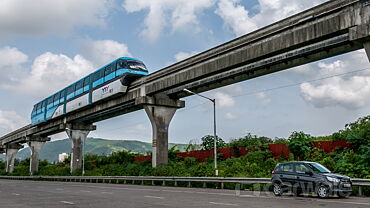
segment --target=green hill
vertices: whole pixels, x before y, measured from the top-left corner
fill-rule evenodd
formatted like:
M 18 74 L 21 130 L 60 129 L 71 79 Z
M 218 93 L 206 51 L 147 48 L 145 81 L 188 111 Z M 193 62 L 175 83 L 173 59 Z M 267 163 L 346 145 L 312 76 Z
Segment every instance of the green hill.
M 122 140 L 108 140 L 96 138 L 88 138 L 86 141 L 86 148 L 85 152 L 94 154 L 99 155 L 108 155 L 113 152 L 125 150 L 137 153 L 144 153 L 152 151 L 151 143 L 141 142 L 142 141 Z M 40 153 L 40 159 L 42 160 L 46 159 L 50 162 L 58 161 L 58 155 L 62 153 L 71 153 L 71 142 L 68 138 L 63 140 L 53 141 L 45 143 L 45 144 Z M 26 148 L 21 150 L 17 153 L 16 157 L 23 160 L 30 157 L 30 148 Z M 177 150 L 184 151 L 187 145 L 185 144 L 176 144 L 170 143 L 169 148 L 176 146 Z M 4 159 L 5 155 L 2 155 L 1 159 Z

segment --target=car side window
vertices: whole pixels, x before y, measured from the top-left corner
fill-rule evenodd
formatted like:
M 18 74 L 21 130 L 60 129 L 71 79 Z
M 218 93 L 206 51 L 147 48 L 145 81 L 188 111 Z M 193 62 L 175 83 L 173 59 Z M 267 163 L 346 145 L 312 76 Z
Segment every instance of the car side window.
M 285 164 L 281 165 L 281 170 L 284 172 L 293 172 L 293 164 Z
M 296 164 L 296 170 L 295 168 L 296 172 L 296 173 L 303 174 L 304 174 L 310 170 L 303 164 Z

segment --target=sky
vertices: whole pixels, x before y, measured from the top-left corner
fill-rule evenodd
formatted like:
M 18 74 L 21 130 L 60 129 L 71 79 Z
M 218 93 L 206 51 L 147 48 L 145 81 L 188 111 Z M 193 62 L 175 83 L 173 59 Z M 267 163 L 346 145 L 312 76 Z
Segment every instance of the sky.
M 326 0 L 132 0 L 2 0 L 0 7 L 0 136 L 30 123 L 30 114 L 34 104 L 118 57 L 126 56 L 138 58 L 146 64 L 151 73 L 201 52 L 314 6 L 321 4 Z M 294 131 L 301 131 L 316 136 L 328 135 L 341 129 L 347 124 L 369 114 L 370 110 L 370 64 L 363 49 L 354 52 L 264 76 L 203 93 L 203 95 L 217 99 L 217 131 L 219 136 L 227 141 L 241 137 L 249 133 L 274 138 L 287 138 Z M 177 111 L 171 123 L 169 133 L 169 142 L 184 143 L 199 142 L 200 138 L 213 132 L 213 111 L 211 102 L 196 96 L 184 98 L 186 107 Z M 151 142 L 152 132 L 150 122 L 144 111 L 142 110 L 96 123 L 97 129 L 88 136 L 109 139 L 137 140 Z M 67 138 L 65 133 L 51 136 L 52 140 Z

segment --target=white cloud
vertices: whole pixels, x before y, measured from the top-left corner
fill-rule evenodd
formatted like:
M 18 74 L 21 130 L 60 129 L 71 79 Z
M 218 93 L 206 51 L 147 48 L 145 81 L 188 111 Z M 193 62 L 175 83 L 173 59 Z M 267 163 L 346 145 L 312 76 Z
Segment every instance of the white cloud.
M 339 105 L 348 109 L 354 109 L 363 107 L 368 104 L 370 104 L 370 77 L 364 77 L 356 76 L 349 79 L 342 79 L 337 77 L 332 79 L 321 85 L 315 86 L 309 83 L 302 83 L 301 88 L 302 94 L 305 100 L 309 102 L 318 107 L 322 107 Z
M 7 35 L 11 35 L 15 34 L 26 35 L 54 34 L 67 33 L 75 27 L 83 25 L 102 25 L 107 14 L 108 9 L 110 6 L 110 0 L 66 0 L 60 1 L 38 0 L 27 1 L 21 0 L 2 0 L 0 3 L 0 34 Z
M 117 58 L 122 57 L 129 56 L 127 57 L 132 57 L 131 53 L 130 53 L 128 48 L 125 44 L 117 42 L 118 41 L 108 40 L 95 40 L 87 39 L 83 41 L 81 45 L 82 55 L 100 67 L 101 66 L 106 64 L 112 61 Z
M 24 72 L 24 76 L 20 76 L 9 81 L 10 77 L 8 76 L 2 77 L 7 80 L 0 87 L 12 90 L 22 94 L 32 95 L 36 95 L 39 97 L 44 97 L 64 88 L 65 87 L 81 78 L 94 70 L 92 64 L 80 55 L 76 55 L 74 59 L 62 54 L 55 54 L 48 52 L 35 58 L 29 73 Z
M 198 30 L 198 24 L 199 24 L 197 15 L 206 9 L 213 5 L 214 0 L 176 0 L 178 1 L 170 0 L 140 0 L 142 1 L 134 0 L 125 0 L 122 5 L 127 12 L 130 13 L 138 12 L 148 10 L 148 13 L 144 21 L 145 29 L 141 33 L 142 37 L 149 42 L 155 42 L 159 37 L 164 29 L 169 25 L 172 30 L 175 31 L 183 30 L 188 27 L 190 27 L 194 30 Z
M 370 104 L 370 70 L 354 73 L 343 76 L 339 76 L 324 80 L 314 84 L 310 83 L 304 83 L 300 86 L 302 97 L 308 102 L 317 107 L 340 106 L 349 109 L 355 109 L 364 107 Z M 363 49 L 343 56 L 340 60 L 334 60 L 330 62 L 325 61 L 319 62 L 315 67 L 317 69 L 311 72 L 316 75 L 317 78 L 350 72 L 356 70 L 370 68 L 370 65 Z
M 7 47 L 0 48 L 0 68 L 5 67 L 7 67 L 21 64 L 27 61 L 28 60 L 28 56 L 22 52 L 17 49 L 17 48 L 6 46 Z
M 217 104 L 220 108 L 231 107 L 233 107 L 235 105 L 235 101 L 230 95 L 223 92 L 216 92 L 214 96 L 216 100 Z
M 11 111 L 4 111 L 0 110 L 0 133 L 4 134 L 10 131 L 12 131 L 24 126 L 25 125 L 27 124 L 26 119 L 16 113 L 17 112 Z
M 194 51 L 190 52 L 180 52 L 175 55 L 176 62 L 178 62 L 188 58 L 198 53 L 197 51 Z
M 236 36 L 240 36 L 247 33 L 257 29 L 257 26 L 255 22 L 251 21 L 250 22 L 249 13 L 242 5 L 237 4 L 241 1 L 237 0 L 221 0 L 218 4 L 218 9 L 216 10 L 216 14 L 217 14 L 223 19 L 225 23 L 225 27 L 232 30 L 232 31 Z
M 28 59 L 28 56 L 22 52 L 17 49 L 17 48 L 6 46 L 7 47 L 0 48 L 0 69 L 2 76 L 0 76 L 0 87 L 2 87 L 13 82 L 18 79 L 18 78 L 23 76 L 23 73 L 21 65 L 25 63 Z
M 218 8 L 216 12 L 223 20 L 226 28 L 230 29 L 236 36 L 240 36 L 247 33 L 251 32 L 256 29 L 267 25 L 292 15 L 301 11 L 309 8 L 324 2 L 327 0 L 309 0 L 311 1 L 303 0 L 259 0 L 258 9 L 259 7 L 259 12 L 253 16 L 250 15 L 248 10 L 241 4 L 241 0 L 220 0 L 218 3 Z
M 19 87 L 15 90 L 28 93 L 47 96 L 53 93 L 66 87 L 70 84 L 74 82 L 93 71 L 94 69 L 91 63 L 78 54 L 73 59 L 67 56 L 62 54 L 55 54 L 48 52 L 37 57 L 34 61 L 32 67 L 31 73 L 26 79 L 22 80 Z
M 227 112 L 229 113 L 226 113 L 224 117 L 225 117 L 225 119 L 231 120 L 236 119 L 236 116 L 234 114 Z
M 260 92 L 256 94 L 256 98 L 263 104 L 265 104 L 265 105 L 270 103 L 271 101 L 272 100 L 268 97 L 267 96 L 264 92 Z

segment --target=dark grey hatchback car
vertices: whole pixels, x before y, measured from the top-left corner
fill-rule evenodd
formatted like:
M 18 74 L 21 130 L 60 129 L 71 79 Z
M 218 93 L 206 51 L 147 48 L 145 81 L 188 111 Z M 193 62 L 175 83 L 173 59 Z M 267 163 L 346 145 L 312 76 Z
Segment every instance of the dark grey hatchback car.
M 331 173 L 329 170 L 320 164 L 313 162 L 290 162 L 286 163 L 279 163 L 272 172 L 272 176 L 273 192 L 276 196 L 281 196 L 285 192 L 291 190 L 296 196 L 304 192 L 308 193 L 310 192 L 314 192 L 321 198 L 326 198 L 335 194 L 341 197 L 347 197 L 351 194 L 352 190 L 352 182 L 348 176 L 340 175 Z

